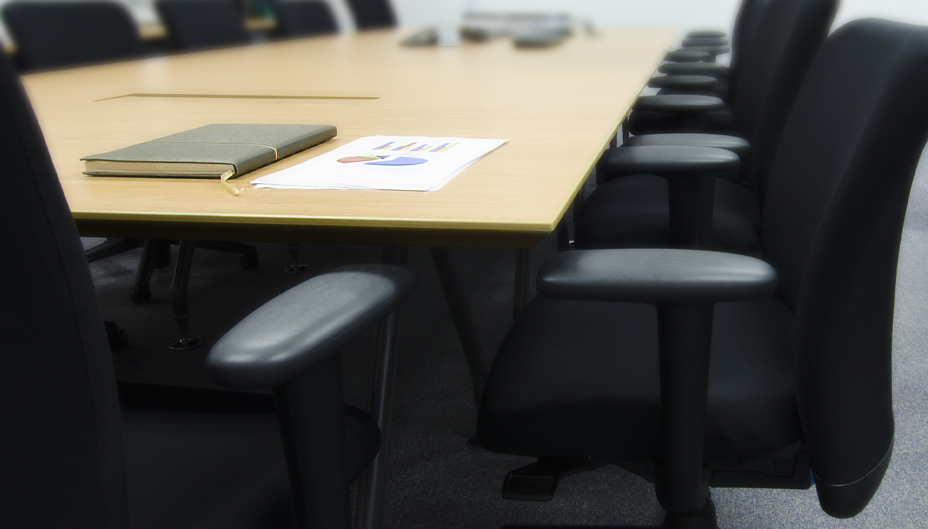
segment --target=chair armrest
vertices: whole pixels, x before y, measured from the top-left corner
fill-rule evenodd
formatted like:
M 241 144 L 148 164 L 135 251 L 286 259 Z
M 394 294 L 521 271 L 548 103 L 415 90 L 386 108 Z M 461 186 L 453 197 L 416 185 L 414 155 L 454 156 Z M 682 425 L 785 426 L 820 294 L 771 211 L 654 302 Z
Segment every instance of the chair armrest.
M 667 53 L 664 59 L 666 61 L 681 63 L 685 63 L 705 61 L 711 60 L 712 56 L 710 52 L 699 50 L 694 50 L 683 49 L 672 51 Z
M 715 88 L 718 84 L 717 78 L 711 76 L 689 75 L 667 75 L 669 76 L 654 77 L 649 80 L 648 86 L 652 88 L 667 88 L 675 90 L 688 91 L 694 92 L 699 91 L 709 91 Z
M 723 110 L 725 106 L 724 101 L 718 97 L 692 94 L 675 94 L 671 95 L 663 95 L 643 96 L 639 97 L 633 108 L 640 111 L 652 111 L 675 114 L 692 114 Z
M 714 58 L 720 55 L 726 54 L 730 52 L 730 47 L 726 46 L 705 46 L 695 46 L 684 49 L 694 51 L 708 53 L 710 56 L 710 58 Z
M 544 262 L 537 276 L 537 287 L 540 294 L 548 298 L 586 301 L 631 302 L 654 304 L 690 304 L 747 301 L 769 297 L 775 292 L 778 281 L 776 270 L 766 262 L 747 256 L 719 252 L 667 249 L 619 249 L 575 251 L 557 254 Z
M 658 72 L 670 75 L 708 75 L 716 77 L 727 75 L 729 70 L 727 66 L 712 62 L 677 63 L 671 62 L 660 64 Z
M 715 175 L 736 170 L 741 163 L 738 155 L 728 150 L 715 148 L 668 145 L 662 146 L 621 147 L 607 150 L 597 165 L 597 171 L 604 171 L 603 175 L 607 181 L 623 176 L 638 174 L 648 174 L 667 177 L 692 177 L 706 175 Z
M 719 30 L 695 30 L 690 32 L 685 36 L 688 38 L 725 38 L 728 36 L 727 32 Z
M 744 164 L 745 157 L 751 154 L 751 144 L 745 139 L 737 136 L 695 133 L 666 133 L 664 134 L 652 134 L 630 137 L 623 143 L 623 147 L 660 146 L 675 146 L 708 147 L 728 150 L 738 155 Z
M 684 39 L 681 44 L 683 48 L 687 48 L 705 46 L 719 47 L 722 46 L 728 46 L 730 43 L 728 39 L 723 37 L 689 37 Z
M 342 266 L 297 285 L 258 308 L 229 331 L 213 346 L 207 358 L 207 369 L 213 381 L 224 387 L 249 390 L 270 387 L 287 381 L 335 355 L 346 345 L 398 307 L 416 286 L 415 274 L 402 267 L 387 265 L 368 264 Z

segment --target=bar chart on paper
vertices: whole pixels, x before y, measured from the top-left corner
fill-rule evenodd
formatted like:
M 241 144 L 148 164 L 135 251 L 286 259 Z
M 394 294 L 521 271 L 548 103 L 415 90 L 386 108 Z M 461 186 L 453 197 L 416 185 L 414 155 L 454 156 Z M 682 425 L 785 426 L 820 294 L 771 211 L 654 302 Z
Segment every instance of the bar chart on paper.
M 258 188 L 348 189 L 373 189 L 419 191 L 430 191 L 439 189 L 452 178 L 484 156 L 506 143 L 508 139 L 449 138 L 372 136 L 358 139 L 303 163 L 257 179 L 252 183 Z
M 444 152 L 449 150 L 461 142 L 448 143 L 448 142 L 436 146 L 428 143 L 414 142 L 398 146 L 393 143 L 395 142 L 389 142 L 375 148 L 374 150 L 381 151 L 404 151 L 408 150 L 411 152 Z

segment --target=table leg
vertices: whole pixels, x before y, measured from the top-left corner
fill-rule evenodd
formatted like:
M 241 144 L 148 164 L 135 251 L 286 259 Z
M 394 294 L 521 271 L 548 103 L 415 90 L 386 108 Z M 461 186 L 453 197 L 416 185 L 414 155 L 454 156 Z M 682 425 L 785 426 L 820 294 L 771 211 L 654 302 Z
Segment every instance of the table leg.
M 479 408 L 483 390 L 489 370 L 470 307 L 456 271 L 449 252 L 448 248 L 430 248 L 452 316 L 472 379 L 476 407 Z
M 372 375 L 369 408 L 369 413 L 381 429 L 381 445 L 378 453 L 372 462 L 360 477 L 355 522 L 355 529 L 380 529 L 382 525 L 387 472 L 394 382 L 395 377 L 399 324 L 399 308 L 386 317 L 377 327 L 372 362 Z M 388 264 L 406 265 L 407 248 L 387 247 L 384 250 L 384 262 Z
M 150 281 L 155 264 L 158 241 L 151 239 L 146 239 L 144 243 L 143 249 L 137 269 L 134 285 L 130 290 L 130 300 L 135 304 L 141 304 L 146 303 L 151 300 Z
M 517 318 L 527 304 L 529 299 L 531 268 L 531 250 L 518 250 L 517 254 L 515 275 L 513 304 L 514 318 Z
M 189 319 L 189 311 L 187 295 L 187 289 L 192 268 L 193 258 L 196 245 L 195 241 L 184 240 L 180 242 L 173 280 L 172 293 L 172 301 L 174 318 L 182 337 L 170 345 L 171 349 L 180 351 L 192 349 L 200 345 L 201 341 L 188 335 Z
M 569 251 L 571 241 L 569 237 L 569 232 L 567 224 L 567 217 L 566 215 L 561 218 L 556 227 L 556 231 L 558 246 L 558 251 L 561 252 Z

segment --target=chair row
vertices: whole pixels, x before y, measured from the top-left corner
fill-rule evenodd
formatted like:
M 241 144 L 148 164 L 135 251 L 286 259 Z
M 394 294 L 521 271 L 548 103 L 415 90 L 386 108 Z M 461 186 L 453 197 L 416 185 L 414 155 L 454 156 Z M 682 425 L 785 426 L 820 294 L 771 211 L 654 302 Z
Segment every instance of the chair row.
M 98 1 L 61 1 L 43 2 L 17 1 L 5 5 L 2 12 L 3 20 L 17 44 L 17 58 L 22 69 L 44 69 L 143 57 L 150 52 L 142 40 L 131 16 L 123 5 L 110 0 Z M 235 0 L 157 0 L 155 7 L 166 29 L 172 49 L 182 51 L 252 43 L 252 35 L 247 29 L 240 3 Z M 270 4 L 276 22 L 273 33 L 278 38 L 302 37 L 337 32 L 338 27 L 328 4 L 321 0 L 271 0 Z M 396 26 L 395 17 L 387 0 L 349 0 L 358 30 Z
M 672 75 L 713 74 L 714 84 L 691 78 L 653 83 L 674 89 L 640 98 L 629 120 L 634 134 L 623 146 L 607 150 L 597 168 L 600 184 L 577 208 L 574 239 L 578 250 L 562 252 L 543 263 L 537 279 L 538 295 L 516 320 L 497 353 L 482 399 L 476 441 L 490 451 L 538 458 L 534 463 L 508 473 L 502 486 L 505 499 L 550 501 L 562 476 L 613 464 L 650 480 L 666 513 L 664 528 L 717 528 L 710 487 L 807 489 L 815 485 L 822 510 L 838 518 L 854 517 L 868 505 L 889 466 L 894 440 L 892 397 L 892 330 L 896 264 L 911 182 L 928 137 L 928 101 L 921 95 L 928 87 L 928 28 L 880 20 L 857 20 L 829 34 L 838 0 L 745 0 L 736 30 L 733 68 L 706 62 L 662 64 L 661 71 Z

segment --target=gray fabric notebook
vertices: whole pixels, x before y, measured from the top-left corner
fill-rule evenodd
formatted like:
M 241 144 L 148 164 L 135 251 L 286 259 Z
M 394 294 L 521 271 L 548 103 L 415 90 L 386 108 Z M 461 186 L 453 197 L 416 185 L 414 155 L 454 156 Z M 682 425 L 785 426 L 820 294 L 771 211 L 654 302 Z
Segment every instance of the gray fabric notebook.
M 230 170 L 236 177 L 323 142 L 335 136 L 337 132 L 335 126 L 325 125 L 258 124 L 212 124 L 114 151 L 85 157 L 85 174 L 93 176 L 186 177 L 201 178 L 218 178 Z

